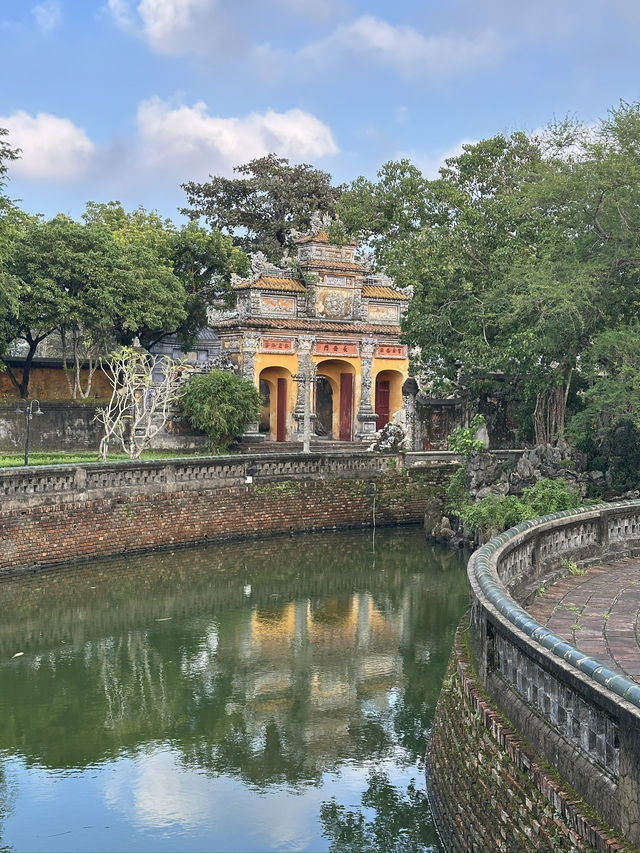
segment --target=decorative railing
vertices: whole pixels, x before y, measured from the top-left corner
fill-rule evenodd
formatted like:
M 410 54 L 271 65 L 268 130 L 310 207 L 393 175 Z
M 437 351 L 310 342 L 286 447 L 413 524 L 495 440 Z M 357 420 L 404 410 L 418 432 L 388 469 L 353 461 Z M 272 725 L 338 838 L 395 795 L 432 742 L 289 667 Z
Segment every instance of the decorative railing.
M 522 523 L 491 540 L 472 555 L 467 569 L 472 593 L 472 609 L 470 643 L 477 674 L 494 701 L 531 744 L 615 829 L 637 844 L 640 840 L 640 685 L 614 671 L 542 625 L 524 609 L 534 590 L 565 573 L 568 559 L 583 565 L 640 553 L 640 501 L 627 501 L 579 510 L 569 510 Z
M 249 475 L 256 484 L 286 479 L 301 479 L 343 476 L 352 477 L 379 475 L 404 468 L 458 465 L 458 457 L 451 453 L 418 453 L 381 455 L 349 447 L 345 452 L 275 453 L 178 458 L 149 461 L 101 462 L 70 465 L 36 466 L 0 469 L 0 512 L 45 503 L 75 502 L 93 497 L 144 491 L 193 490 L 244 485 Z

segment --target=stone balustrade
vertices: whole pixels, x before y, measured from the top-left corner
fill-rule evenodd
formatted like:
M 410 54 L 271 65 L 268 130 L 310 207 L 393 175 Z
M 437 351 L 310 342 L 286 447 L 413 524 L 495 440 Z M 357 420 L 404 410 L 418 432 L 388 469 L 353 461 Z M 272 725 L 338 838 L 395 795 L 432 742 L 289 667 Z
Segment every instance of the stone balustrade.
M 427 502 L 436 494 L 441 494 L 457 461 L 455 457 L 428 459 L 429 454 L 381 455 L 349 448 L 345 452 L 236 455 L 74 465 L 0 469 L 0 576 L 65 564 L 72 560 L 180 546 L 198 542 L 347 527 L 422 522 Z
M 640 501 L 628 501 L 563 512 L 520 524 L 487 543 L 470 557 L 468 572 L 472 595 L 470 644 L 477 677 L 493 703 L 524 736 L 534 750 L 555 768 L 590 806 L 633 844 L 640 846 L 640 685 L 600 664 L 532 618 L 525 609 L 536 588 L 566 573 L 569 559 L 581 565 L 640 553 Z
M 2 511 L 53 502 L 57 504 L 144 492 L 152 493 L 197 490 L 244 485 L 249 470 L 256 484 L 286 479 L 316 479 L 338 475 L 351 477 L 378 475 L 403 465 L 402 457 L 376 455 L 362 451 L 345 454 L 267 454 L 248 456 L 233 455 L 209 457 L 188 457 L 162 460 L 41 466 L 0 469 L 0 501 Z M 426 454 L 411 454 L 421 458 Z

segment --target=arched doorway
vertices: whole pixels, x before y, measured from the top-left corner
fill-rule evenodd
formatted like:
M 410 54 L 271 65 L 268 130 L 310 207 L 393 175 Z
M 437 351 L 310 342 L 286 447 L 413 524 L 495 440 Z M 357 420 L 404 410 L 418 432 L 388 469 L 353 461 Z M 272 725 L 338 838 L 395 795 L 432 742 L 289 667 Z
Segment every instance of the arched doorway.
M 323 436 L 333 437 L 333 391 L 331 383 L 327 377 L 322 375 L 318 377 L 316 384 L 316 434 Z
M 331 405 L 331 426 L 330 435 L 344 441 L 351 441 L 353 437 L 355 394 L 355 368 L 348 362 L 337 359 L 331 359 L 318 363 L 317 368 L 318 375 L 325 381 L 323 405 L 325 406 L 325 417 L 328 421 L 328 406 Z M 316 399 L 316 415 L 318 412 L 318 387 Z
M 374 409 L 378 417 L 375 429 L 379 430 L 385 426 L 402 406 L 402 385 L 405 377 L 399 371 L 391 370 L 382 370 L 376 375 Z
M 290 373 L 287 369 L 279 367 L 269 367 L 260 372 L 259 385 L 264 401 L 260 425 L 260 431 L 268 432 L 272 440 L 282 442 L 286 441 L 289 430 L 289 414 L 292 410 L 291 395 L 292 382 Z M 266 387 L 267 394 L 262 391 Z
M 262 398 L 262 406 L 261 415 L 259 423 L 259 432 L 269 434 L 271 429 L 270 419 L 271 395 L 271 386 L 269 382 L 262 378 L 259 381 L 259 392 Z

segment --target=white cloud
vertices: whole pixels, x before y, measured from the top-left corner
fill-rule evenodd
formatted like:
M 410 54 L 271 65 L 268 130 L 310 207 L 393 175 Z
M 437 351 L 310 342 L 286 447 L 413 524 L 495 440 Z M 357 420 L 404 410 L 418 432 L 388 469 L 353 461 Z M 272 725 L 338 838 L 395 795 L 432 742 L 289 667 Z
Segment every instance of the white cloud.
M 129 0 L 107 0 L 107 8 L 111 14 L 117 26 L 127 33 L 135 30 L 135 22 L 134 15 Z
M 0 126 L 9 129 L 11 144 L 22 149 L 21 159 L 12 164 L 12 171 L 25 178 L 49 181 L 72 181 L 83 177 L 90 169 L 96 153 L 96 147 L 84 130 L 76 125 L 69 118 L 61 118 L 48 113 L 38 113 L 35 117 L 23 111 L 17 111 L 11 116 L 0 116 Z
M 243 25 L 234 24 L 229 18 L 234 12 L 234 8 L 217 0 L 140 0 L 137 4 L 130 0 L 107 0 L 107 7 L 117 25 L 125 32 L 140 38 L 156 53 L 171 56 L 191 55 L 215 56 L 236 50 L 240 44 L 247 44 L 246 18 Z
M 408 74 L 423 72 L 438 74 L 461 70 L 494 60 L 502 52 L 499 40 L 493 31 L 485 30 L 473 36 L 455 35 L 424 35 L 413 27 L 402 25 L 394 25 L 370 15 L 363 15 L 353 21 L 340 26 L 327 38 L 307 45 L 299 53 L 301 58 L 319 63 L 341 56 L 360 56 L 400 70 Z
M 316 158 L 337 153 L 338 149 L 329 127 L 314 116 L 299 109 L 293 109 L 280 113 L 270 109 L 263 113 L 252 113 L 244 117 L 220 117 L 210 115 L 206 104 L 199 102 L 192 107 L 184 106 L 173 107 L 156 97 L 140 103 L 138 111 L 138 130 L 147 161 L 154 165 L 167 164 L 179 170 L 187 169 L 192 173 L 198 169 L 230 171 L 231 167 L 271 152 L 293 159 Z
M 70 119 L 46 113 L 30 114 L 22 110 L 0 118 L 0 127 L 8 128 L 10 145 L 22 149 L 21 158 L 10 165 L 12 175 L 26 180 L 63 185 L 81 181 L 94 192 L 104 189 L 116 197 L 124 196 L 134 187 L 143 194 L 150 187 L 157 188 L 160 184 L 175 185 L 185 180 L 205 178 L 210 172 L 231 175 L 234 166 L 273 152 L 297 162 L 315 160 L 339 151 L 329 127 L 313 115 L 300 109 L 278 112 L 272 109 L 239 117 L 211 115 L 205 103 L 197 103 L 193 106 L 170 104 L 156 97 L 138 104 L 137 133 L 129 138 L 114 138 L 98 144 Z
M 151 48 L 160 54 L 179 55 L 185 52 L 194 44 L 194 40 L 201 45 L 201 39 L 196 37 L 201 27 L 210 23 L 210 17 L 215 10 L 216 4 L 215 0 L 141 0 L 137 10 L 142 20 L 145 35 Z
M 31 11 L 35 18 L 37 27 L 44 33 L 47 33 L 58 27 L 62 20 L 62 11 L 58 0 L 43 0 L 43 2 L 33 7 Z

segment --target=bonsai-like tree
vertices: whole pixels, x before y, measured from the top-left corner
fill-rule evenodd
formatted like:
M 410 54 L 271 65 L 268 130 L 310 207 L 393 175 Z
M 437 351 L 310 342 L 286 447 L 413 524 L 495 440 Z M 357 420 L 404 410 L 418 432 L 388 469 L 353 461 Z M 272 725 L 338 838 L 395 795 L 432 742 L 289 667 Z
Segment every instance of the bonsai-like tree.
M 102 423 L 105 432 L 100 444 L 100 457 L 106 461 L 110 442 L 115 441 L 131 459 L 139 458 L 143 451 L 148 448 L 155 437 L 165 426 L 173 413 L 183 391 L 185 366 L 164 356 L 154 356 L 136 347 L 122 347 L 102 364 L 113 388 L 111 398 L 106 407 L 98 409 L 95 419 Z

